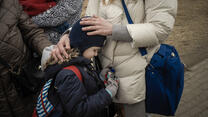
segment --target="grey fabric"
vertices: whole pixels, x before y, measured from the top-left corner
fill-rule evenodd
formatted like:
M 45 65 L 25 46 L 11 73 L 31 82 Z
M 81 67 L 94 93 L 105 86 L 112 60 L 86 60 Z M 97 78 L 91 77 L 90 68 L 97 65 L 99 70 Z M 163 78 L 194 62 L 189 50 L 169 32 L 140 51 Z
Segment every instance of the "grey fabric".
M 51 53 L 55 46 L 56 45 L 50 45 L 52 46 L 45 47 L 42 54 L 41 61 L 41 70 L 43 70 L 44 72 L 45 66 L 45 65 L 47 61 L 51 56 Z
M 53 29 L 52 28 L 60 25 L 64 23 L 64 22 L 68 22 L 71 27 L 78 19 L 79 19 L 81 14 L 82 4 L 83 0 L 57 0 L 57 5 L 51 8 L 41 14 L 40 14 L 36 16 L 32 17 L 32 20 L 40 27 L 44 29 L 50 41 L 54 43 L 55 44 L 58 42 L 61 36 L 62 35 Z
M 107 84 L 108 84 L 106 88 L 107 92 L 112 96 L 110 97 L 115 97 L 116 94 L 118 89 L 118 82 L 112 78 L 108 78 Z M 109 91 L 110 91 L 110 92 L 109 93 Z
M 128 31 L 126 26 L 122 25 L 113 25 L 112 34 L 113 39 L 112 37 L 112 39 L 121 41 L 125 41 L 129 42 L 133 40 L 132 39 Z
M 124 114 L 125 116 L 123 117 L 146 117 L 145 106 L 145 101 L 143 101 L 133 104 L 124 104 Z

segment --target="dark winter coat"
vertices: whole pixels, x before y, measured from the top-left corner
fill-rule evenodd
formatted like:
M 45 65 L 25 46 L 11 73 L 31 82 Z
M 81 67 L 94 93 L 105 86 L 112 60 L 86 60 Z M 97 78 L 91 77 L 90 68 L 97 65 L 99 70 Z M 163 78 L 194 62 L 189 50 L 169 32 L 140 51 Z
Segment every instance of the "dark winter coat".
M 7 62 L 8 62 L 10 66 L 20 68 L 20 66 L 24 65 L 26 61 L 28 58 L 28 52 L 29 54 L 28 48 L 29 47 L 33 49 L 40 54 L 44 48 L 45 47 L 51 45 L 51 44 L 47 39 L 47 37 L 43 34 L 43 30 L 39 29 L 37 25 L 34 24 L 24 12 L 23 12 L 18 0 L 0 0 L 0 56 Z M 13 117 L 15 114 L 15 117 L 24 117 L 23 113 L 25 113 L 21 102 L 19 98 L 9 75 L 7 67 L 6 67 L 1 64 L 0 65 L 0 117 Z M 26 46 L 27 44 L 28 46 L 27 48 Z
M 52 112 L 50 117 L 107 117 L 107 112 L 106 107 L 110 104 L 112 100 L 110 95 L 108 93 L 104 88 L 102 81 L 101 81 L 91 65 L 91 61 L 87 59 L 82 57 L 77 57 L 79 58 L 74 59 L 68 63 L 61 66 L 62 65 L 58 65 L 51 67 L 47 68 L 46 73 L 49 79 L 57 73 L 54 83 L 54 87 L 50 88 L 49 95 L 49 99 L 55 107 L 55 111 Z M 80 71 L 82 76 L 83 81 L 82 83 L 72 70 L 62 69 L 64 65 L 65 66 L 70 66 L 68 65 L 73 65 L 77 66 Z M 61 72 L 56 72 L 60 70 L 61 68 Z

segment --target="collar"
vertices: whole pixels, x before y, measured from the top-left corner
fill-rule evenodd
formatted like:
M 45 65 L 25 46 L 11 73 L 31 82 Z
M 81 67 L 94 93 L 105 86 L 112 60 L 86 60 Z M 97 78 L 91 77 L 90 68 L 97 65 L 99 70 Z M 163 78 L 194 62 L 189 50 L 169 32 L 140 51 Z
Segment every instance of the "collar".
M 59 71 L 61 71 L 63 68 L 71 65 L 79 66 L 83 67 L 81 66 L 86 66 L 90 64 L 91 64 L 92 61 L 81 56 L 80 56 L 78 57 L 77 57 L 73 59 L 68 62 L 65 62 L 61 64 L 56 64 L 48 66 L 44 71 L 45 73 L 45 80 L 48 80 L 55 77 Z

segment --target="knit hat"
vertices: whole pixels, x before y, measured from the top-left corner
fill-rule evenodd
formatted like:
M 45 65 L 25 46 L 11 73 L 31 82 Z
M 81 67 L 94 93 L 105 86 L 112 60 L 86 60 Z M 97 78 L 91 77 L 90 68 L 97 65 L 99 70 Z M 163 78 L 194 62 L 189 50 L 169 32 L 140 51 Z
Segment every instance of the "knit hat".
M 106 36 L 95 35 L 91 36 L 87 35 L 87 31 L 82 31 L 82 27 L 86 27 L 81 25 L 80 24 L 81 19 L 77 21 L 73 26 L 69 36 L 70 40 L 70 44 L 72 48 L 78 48 L 82 54 L 86 49 L 87 49 L 94 46 L 97 47 L 102 47 L 106 38 Z

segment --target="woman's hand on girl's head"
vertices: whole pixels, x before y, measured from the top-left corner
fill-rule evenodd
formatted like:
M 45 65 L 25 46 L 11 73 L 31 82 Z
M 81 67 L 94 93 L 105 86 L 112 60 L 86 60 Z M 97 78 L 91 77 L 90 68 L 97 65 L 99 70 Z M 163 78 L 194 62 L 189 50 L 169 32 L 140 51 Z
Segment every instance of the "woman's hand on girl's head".
M 80 21 L 81 26 L 82 25 L 87 25 L 87 26 L 82 28 L 83 31 L 91 31 L 86 34 L 88 35 L 100 35 L 107 36 L 112 35 L 112 27 L 113 25 L 111 23 L 104 19 L 100 17 L 94 16 L 92 17 L 88 17 L 82 18 L 82 21 Z
M 63 62 L 64 60 L 62 56 L 63 54 L 67 59 L 69 55 L 67 54 L 66 50 L 69 50 L 70 48 L 69 34 L 64 34 L 66 35 L 63 35 L 57 44 L 52 51 L 51 54 L 55 60 L 55 61 L 59 61 L 59 60 Z

